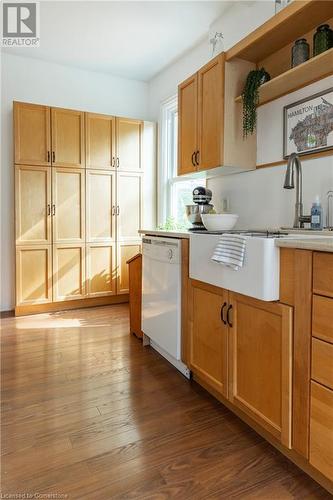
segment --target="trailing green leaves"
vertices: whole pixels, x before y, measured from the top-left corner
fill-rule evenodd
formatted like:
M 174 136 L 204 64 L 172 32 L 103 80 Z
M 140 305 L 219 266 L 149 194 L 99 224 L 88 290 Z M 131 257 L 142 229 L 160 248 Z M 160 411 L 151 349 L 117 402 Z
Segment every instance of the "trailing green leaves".
M 247 77 L 245 85 L 243 91 L 242 95 L 243 111 L 243 137 L 253 134 L 256 129 L 257 113 L 256 109 L 259 102 L 259 87 L 264 83 L 270 80 L 270 75 L 266 72 L 264 68 L 254 70 L 250 71 Z

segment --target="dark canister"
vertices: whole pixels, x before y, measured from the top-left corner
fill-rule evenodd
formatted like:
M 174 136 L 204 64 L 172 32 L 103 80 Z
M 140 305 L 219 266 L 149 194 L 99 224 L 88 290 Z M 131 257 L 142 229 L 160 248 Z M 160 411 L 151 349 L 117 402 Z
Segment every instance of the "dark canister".
M 327 23 L 318 27 L 313 37 L 313 57 L 333 47 L 333 31 Z
M 292 56 L 291 67 L 295 67 L 301 64 L 309 59 L 310 53 L 310 47 L 306 40 L 307 39 L 302 38 L 297 40 L 296 39 L 295 43 L 292 48 Z

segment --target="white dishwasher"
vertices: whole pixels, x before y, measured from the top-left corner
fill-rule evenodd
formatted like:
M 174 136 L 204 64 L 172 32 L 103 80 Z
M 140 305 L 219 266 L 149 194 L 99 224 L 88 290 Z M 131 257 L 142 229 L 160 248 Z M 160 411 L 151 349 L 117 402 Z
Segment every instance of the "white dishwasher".
M 142 245 L 143 253 L 142 302 L 142 332 L 151 339 L 149 344 L 186 376 L 191 376 L 188 368 L 181 361 L 181 240 L 172 238 L 144 236 Z

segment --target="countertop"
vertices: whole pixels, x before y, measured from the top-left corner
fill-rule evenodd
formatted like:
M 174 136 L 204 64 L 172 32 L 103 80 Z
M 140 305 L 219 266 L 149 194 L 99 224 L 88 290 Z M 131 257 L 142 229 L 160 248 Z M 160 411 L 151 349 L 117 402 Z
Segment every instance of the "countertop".
M 167 237 L 176 238 L 185 238 L 189 239 L 191 234 L 189 231 L 183 230 L 178 231 L 176 230 L 166 230 L 152 229 L 148 230 L 142 229 L 140 231 L 139 229 L 139 234 L 143 234 L 153 236 Z
M 282 238 L 276 240 L 276 246 L 280 247 L 293 248 L 312 250 L 327 252 L 333 252 L 333 237 L 313 237 L 302 238 L 300 235 L 300 238 Z
M 298 233 L 299 237 L 276 238 L 276 246 L 281 247 L 314 250 L 326 252 L 333 252 L 333 233 L 325 231 L 324 234 L 318 231 L 314 231 L 313 236 L 308 233 L 310 232 L 303 230 L 286 230 L 286 233 L 293 234 Z M 184 230 L 176 231 L 178 230 L 142 229 L 138 233 L 154 236 L 177 238 L 190 238 L 191 232 Z M 303 235 L 307 236 L 302 237 Z

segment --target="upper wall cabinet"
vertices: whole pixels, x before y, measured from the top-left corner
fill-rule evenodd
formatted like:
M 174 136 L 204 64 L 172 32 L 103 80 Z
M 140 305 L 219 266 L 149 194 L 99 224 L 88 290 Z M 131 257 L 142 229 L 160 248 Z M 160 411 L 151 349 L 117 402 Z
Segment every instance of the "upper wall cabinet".
M 197 143 L 198 137 L 197 128 L 198 124 L 197 119 L 197 96 L 198 80 L 197 73 L 189 78 L 179 86 L 178 93 L 179 121 L 178 132 L 179 136 L 178 147 L 178 175 L 189 173 L 196 169 L 196 161 Z
M 86 167 L 93 169 L 114 169 L 116 166 L 115 129 L 116 119 L 112 116 L 90 113 L 86 113 Z
M 179 85 L 179 140 L 178 175 L 186 174 L 218 167 L 233 167 L 234 171 L 254 169 L 256 164 L 256 140 L 255 135 L 243 140 L 242 123 L 242 110 L 235 102 L 235 98 L 242 90 L 247 74 L 254 67 L 254 63 L 238 60 L 226 63 L 224 52 L 213 59 L 194 75 Z
M 15 150 L 14 154 L 15 158 L 15 164 L 40 165 L 51 165 L 51 148 L 50 125 L 50 107 L 24 103 L 14 102 L 14 120 Z
M 142 158 L 143 121 L 124 118 L 116 118 L 116 140 L 117 144 L 116 167 L 125 171 L 134 171 L 138 172 L 143 171 Z
M 56 166 L 85 167 L 84 134 L 84 114 L 83 112 L 57 108 L 51 108 L 52 152 L 52 164 Z

